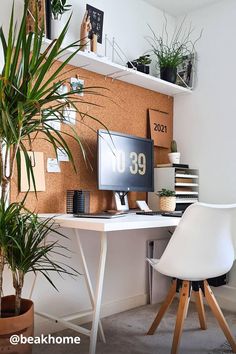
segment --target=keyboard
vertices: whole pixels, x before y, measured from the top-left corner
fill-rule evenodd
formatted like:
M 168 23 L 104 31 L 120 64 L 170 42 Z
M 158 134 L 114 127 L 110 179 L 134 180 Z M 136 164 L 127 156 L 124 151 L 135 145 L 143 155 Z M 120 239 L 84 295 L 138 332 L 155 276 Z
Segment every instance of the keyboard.
M 165 212 L 161 211 L 139 211 L 135 213 L 138 215 L 143 215 L 152 216 L 159 215 L 173 217 L 182 217 L 183 213 L 182 211 Z
M 137 211 L 136 214 L 139 215 L 152 215 L 150 216 L 155 215 L 161 215 L 164 213 L 160 211 Z
M 83 213 L 73 214 L 74 217 L 79 218 L 101 218 L 108 219 L 120 217 L 125 216 L 126 214 L 122 212 L 100 212 L 98 213 Z

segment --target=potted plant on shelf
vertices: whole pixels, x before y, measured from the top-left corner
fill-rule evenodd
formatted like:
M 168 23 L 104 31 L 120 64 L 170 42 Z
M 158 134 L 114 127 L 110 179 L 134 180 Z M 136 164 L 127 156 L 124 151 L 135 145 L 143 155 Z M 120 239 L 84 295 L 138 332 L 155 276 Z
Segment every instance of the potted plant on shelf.
M 171 151 L 172 152 L 168 153 L 168 156 L 170 163 L 175 164 L 179 164 L 180 162 L 180 152 L 178 152 L 177 148 L 177 144 L 175 140 L 172 140 L 171 145 L 170 147 Z
M 160 78 L 167 81 L 172 83 L 176 83 L 177 74 L 177 70 L 178 66 L 182 64 L 184 60 L 189 57 L 192 58 L 193 54 L 195 51 L 195 45 L 202 35 L 202 30 L 199 36 L 196 40 L 192 41 L 191 38 L 193 30 L 191 26 L 187 29 L 184 28 L 185 18 L 175 29 L 174 33 L 172 37 L 170 37 L 167 31 L 167 21 L 166 19 L 162 31 L 162 35 L 156 34 L 154 32 L 150 26 L 149 27 L 152 33 L 152 37 L 148 37 L 146 38 L 151 46 L 151 51 L 156 58 L 159 66 L 160 72 Z
M 167 212 L 171 212 L 175 210 L 176 204 L 176 200 L 175 191 L 166 189 L 163 188 L 162 190 L 157 193 L 159 196 L 159 205 L 160 211 Z
M 50 27 L 50 39 L 54 39 L 57 38 L 60 33 L 62 29 L 61 26 L 61 22 L 60 22 L 62 15 L 66 12 L 70 10 L 72 5 L 68 4 L 68 0 L 50 0 L 51 18 Z
M 149 74 L 150 70 L 150 66 L 149 66 L 152 60 L 151 59 L 149 54 L 141 56 L 139 58 L 132 61 L 127 62 L 127 66 L 130 68 L 134 68 L 134 66 L 137 70 L 138 71 L 148 74 Z
M 69 4 L 67 4 L 67 0 L 51 0 L 51 9 L 52 15 L 54 20 L 60 20 L 62 15 L 66 12 L 70 10 L 71 9 L 71 5 Z
M 15 329 L 12 321 L 20 322 L 26 312 L 30 311 L 29 319 L 32 319 L 32 304 L 21 300 L 21 293 L 25 274 L 30 271 L 42 273 L 53 286 L 52 281 L 48 272 L 52 270 L 60 273 L 75 274 L 75 272 L 51 259 L 49 254 L 56 251 L 60 243 L 54 242 L 49 244 L 44 242 L 49 232 L 55 229 L 50 220 L 40 220 L 37 215 L 25 209 L 25 197 L 22 202 L 14 203 L 9 203 L 9 187 L 16 170 L 18 178 L 18 186 L 20 186 L 21 176 L 21 168 L 23 161 L 26 167 L 29 187 L 32 183 L 36 191 L 34 175 L 30 158 L 27 150 L 33 151 L 33 141 L 37 138 L 51 145 L 57 154 L 57 147 L 65 150 L 76 171 L 76 167 L 67 140 L 72 139 L 77 145 L 86 161 L 87 157 L 79 136 L 74 128 L 68 125 L 65 132 L 54 129 L 50 123 L 55 122 L 67 123 L 67 117 L 63 117 L 63 110 L 69 106 L 73 108 L 81 118 L 81 123 L 89 127 L 92 121 L 101 122 L 89 115 L 90 124 L 86 121 L 86 114 L 77 109 L 82 97 L 77 94 L 83 92 L 100 94 L 91 88 L 80 88 L 61 93 L 58 88 L 67 83 L 67 79 L 62 79 L 62 74 L 66 74 L 66 66 L 81 48 L 78 40 L 62 49 L 61 47 L 69 26 L 69 19 L 57 40 L 53 41 L 45 51 L 43 41 L 43 30 L 39 30 L 36 16 L 34 32 L 27 34 L 26 20 L 28 8 L 28 0 L 24 4 L 24 10 L 18 31 L 15 33 L 14 12 L 14 4 L 12 10 L 8 33 L 5 35 L 3 28 L 0 28 L 0 43 L 3 49 L 2 59 L 4 64 L 0 74 L 0 215 L 0 316 L 7 310 L 10 314 L 7 318 L 0 318 L 1 335 L 3 327 L 7 330 Z M 11 270 L 16 294 L 9 302 L 14 308 L 5 307 L 5 303 L 9 300 L 2 299 L 3 279 L 5 265 Z M 70 48 L 72 53 L 62 62 L 55 66 L 55 62 Z M 11 315 L 20 313 L 19 318 Z

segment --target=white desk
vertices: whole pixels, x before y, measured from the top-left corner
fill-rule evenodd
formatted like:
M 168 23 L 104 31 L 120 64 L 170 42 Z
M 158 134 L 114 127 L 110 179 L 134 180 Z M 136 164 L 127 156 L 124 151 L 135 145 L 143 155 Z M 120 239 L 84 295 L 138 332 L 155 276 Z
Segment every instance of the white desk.
M 75 325 L 65 320 L 46 314 L 38 313 L 40 315 L 50 319 L 58 321 L 68 327 L 86 335 L 90 336 L 90 343 L 89 354 L 95 354 L 96 350 L 97 334 L 99 329 L 102 340 L 105 342 L 105 338 L 100 319 L 100 314 L 102 294 L 105 269 L 107 250 L 107 235 L 109 232 L 116 231 L 142 229 L 147 229 L 156 228 L 177 226 L 181 218 L 176 217 L 148 216 L 132 214 L 122 217 L 111 219 L 107 219 L 75 218 L 71 215 L 67 214 L 63 215 L 57 215 L 53 214 L 55 221 L 63 228 L 69 228 L 74 229 L 78 244 L 80 254 L 82 259 L 83 269 L 92 307 L 92 311 L 91 312 L 93 316 L 92 325 L 92 329 L 88 330 L 80 326 Z M 80 239 L 79 230 L 86 230 L 97 231 L 100 236 L 100 256 L 95 295 L 92 285 L 85 257 Z M 41 217 L 52 217 L 52 214 L 42 214 Z

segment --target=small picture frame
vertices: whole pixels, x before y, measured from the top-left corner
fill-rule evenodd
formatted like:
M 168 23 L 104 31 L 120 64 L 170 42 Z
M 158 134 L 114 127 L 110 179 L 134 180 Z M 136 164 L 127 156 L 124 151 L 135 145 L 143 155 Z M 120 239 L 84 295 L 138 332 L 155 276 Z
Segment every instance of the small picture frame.
M 195 63 L 196 59 L 196 53 L 191 53 L 193 54 L 187 55 L 184 57 L 184 61 L 178 66 L 177 71 L 177 78 L 176 83 L 177 85 L 189 88 L 193 88 L 194 82 Z

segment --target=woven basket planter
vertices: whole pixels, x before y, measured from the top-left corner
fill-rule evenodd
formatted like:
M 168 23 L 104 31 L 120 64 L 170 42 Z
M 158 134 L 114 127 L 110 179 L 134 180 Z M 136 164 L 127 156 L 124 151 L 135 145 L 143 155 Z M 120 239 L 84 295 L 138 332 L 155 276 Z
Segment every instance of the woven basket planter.
M 160 210 L 162 211 L 171 212 L 175 210 L 176 204 L 176 198 L 175 196 L 169 197 L 162 196 L 162 198 L 161 196 L 159 200 L 160 202 Z

